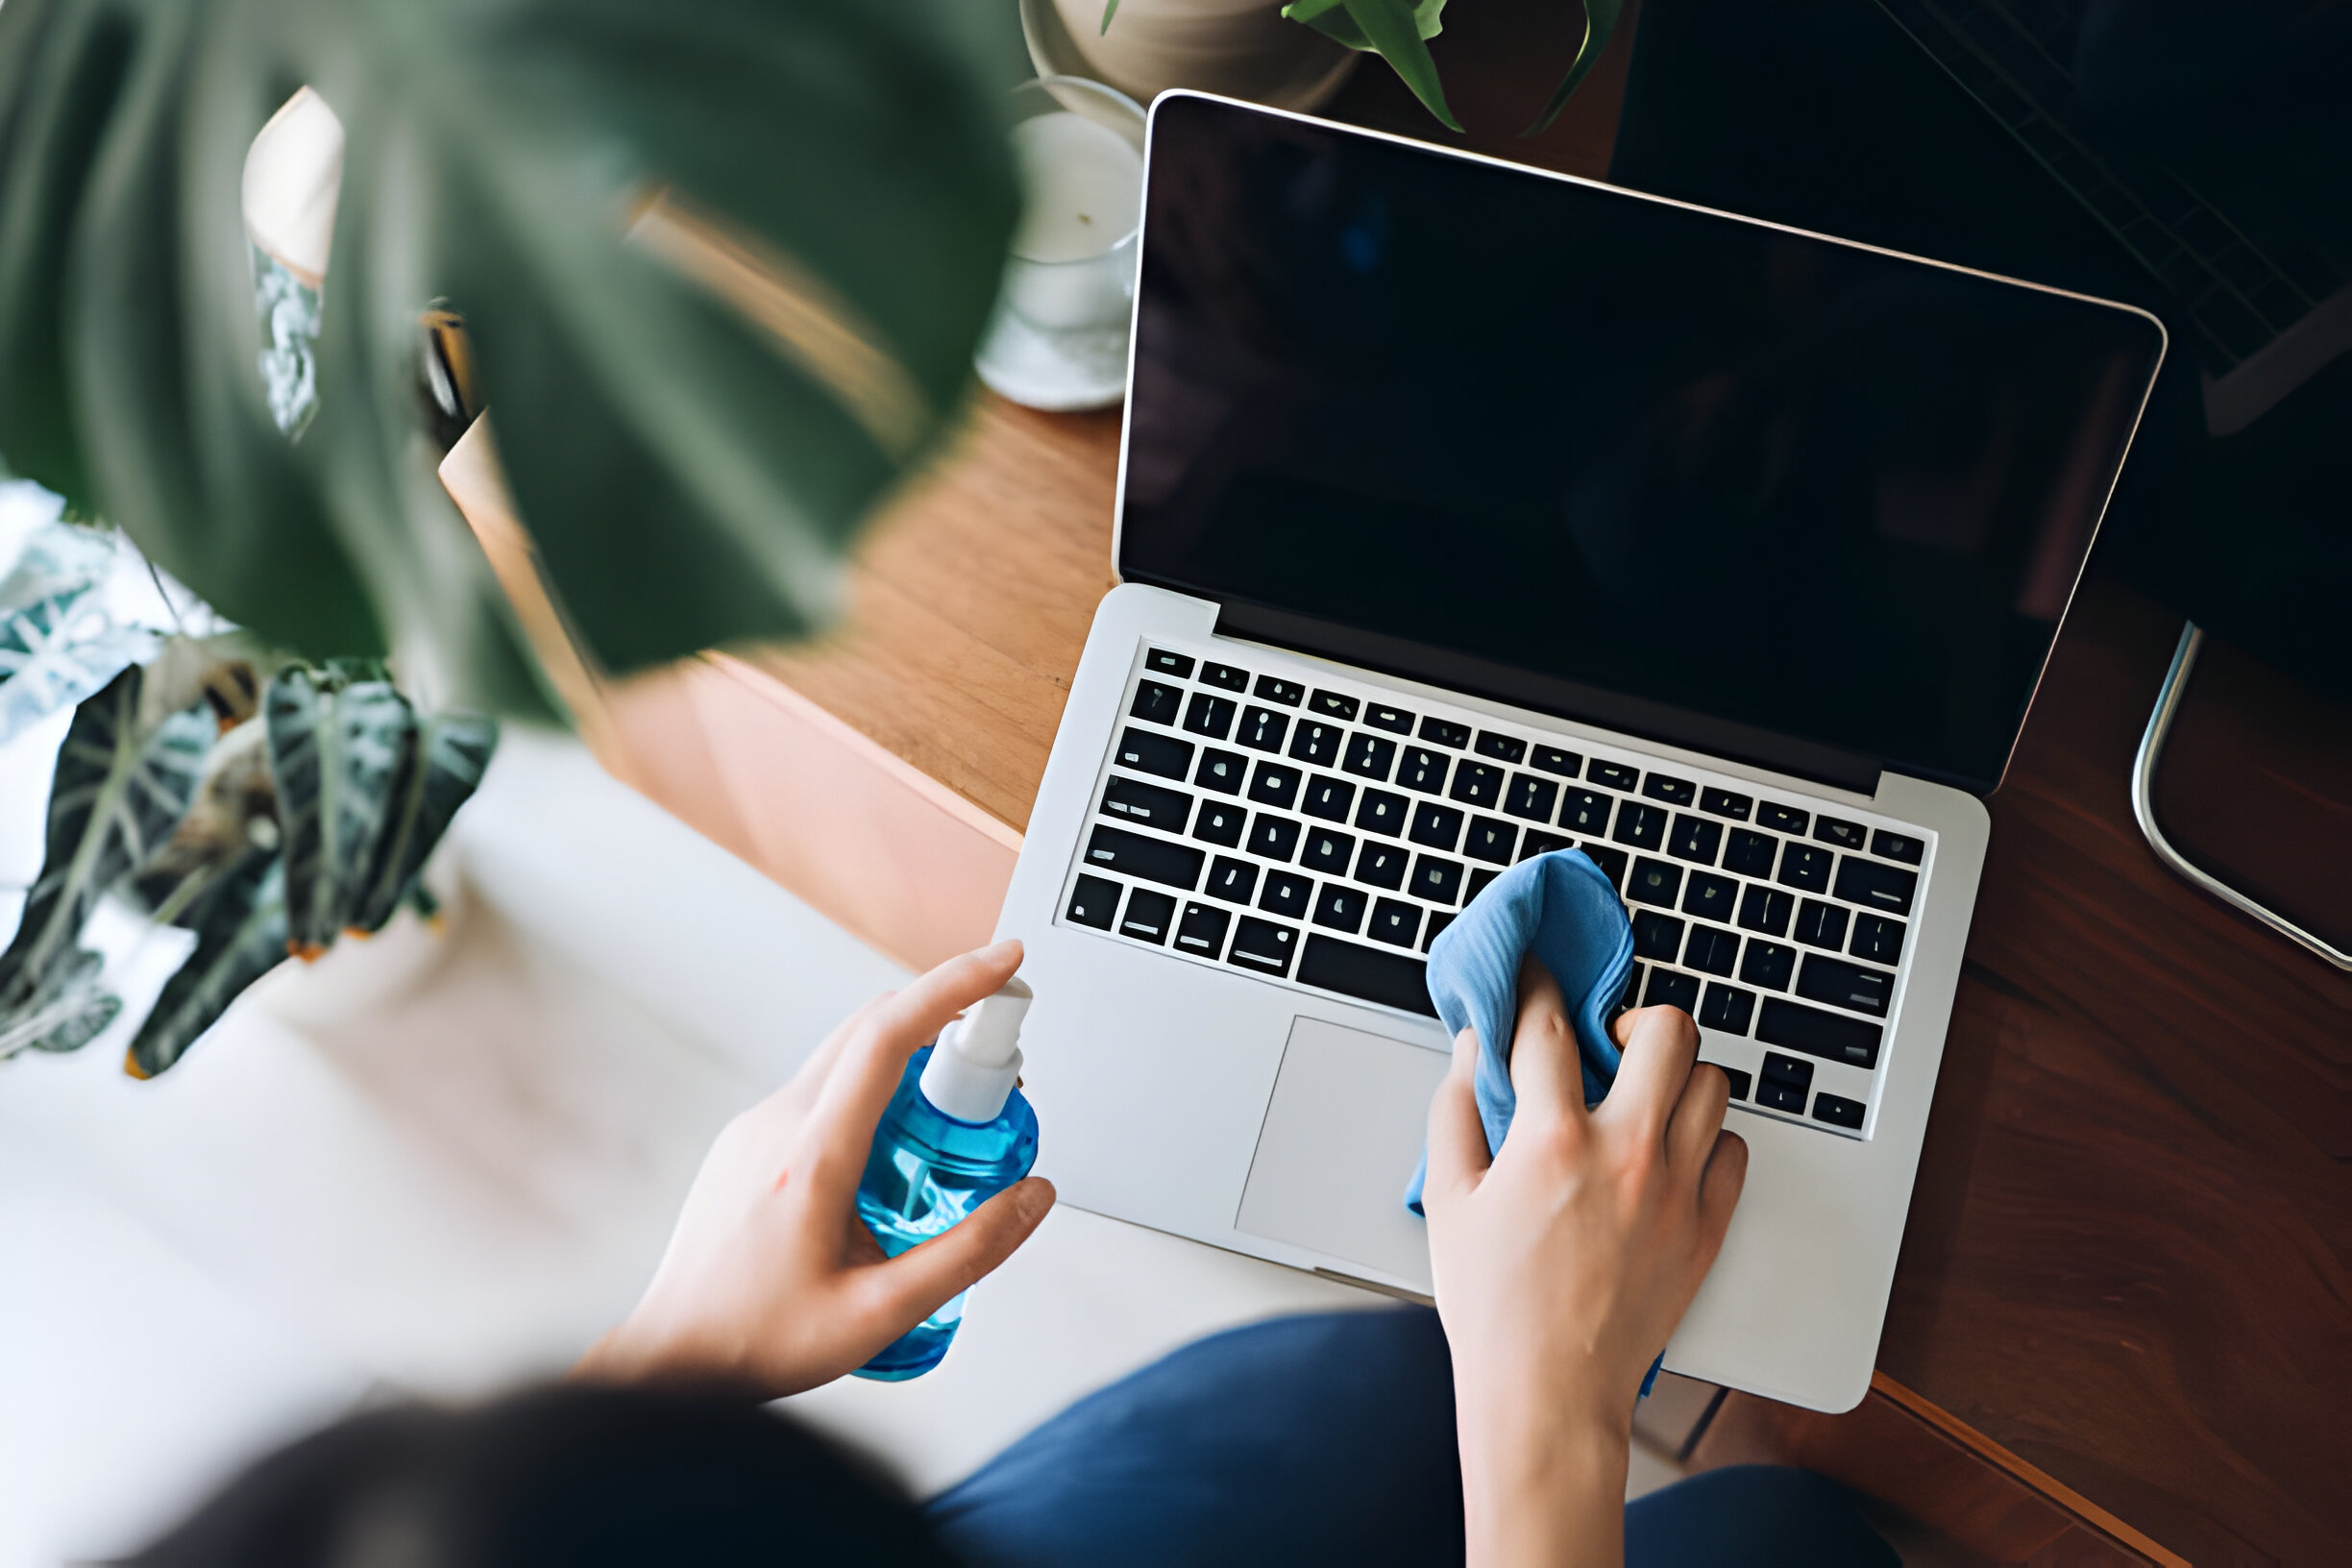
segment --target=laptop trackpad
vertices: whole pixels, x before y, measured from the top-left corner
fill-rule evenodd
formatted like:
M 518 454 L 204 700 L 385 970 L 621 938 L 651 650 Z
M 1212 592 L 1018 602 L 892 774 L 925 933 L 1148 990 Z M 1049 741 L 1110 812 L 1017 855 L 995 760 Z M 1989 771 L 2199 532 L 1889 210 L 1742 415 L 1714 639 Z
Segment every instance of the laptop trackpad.
M 1235 1224 L 1247 1234 L 1310 1248 L 1432 1288 L 1424 1222 L 1405 1208 L 1402 1194 L 1423 1149 L 1429 1104 L 1450 1063 L 1439 1051 L 1301 1016 L 1293 1023 Z

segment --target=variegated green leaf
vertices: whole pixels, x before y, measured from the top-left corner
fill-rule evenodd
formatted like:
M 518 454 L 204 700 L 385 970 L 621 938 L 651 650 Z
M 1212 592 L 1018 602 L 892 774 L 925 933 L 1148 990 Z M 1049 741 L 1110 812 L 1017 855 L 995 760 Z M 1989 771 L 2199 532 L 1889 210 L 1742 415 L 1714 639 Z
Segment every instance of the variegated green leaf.
M 299 667 L 284 671 L 271 683 L 264 699 L 270 769 L 276 787 L 285 863 L 285 901 L 289 949 L 307 958 L 325 950 L 354 919 L 369 890 L 369 877 L 391 813 L 394 786 L 416 744 L 416 723 L 407 702 L 386 679 L 343 680 L 341 670 L 320 672 Z
M 348 923 L 360 931 L 378 931 L 390 919 L 459 808 L 478 785 L 498 742 L 496 722 L 478 715 L 444 714 L 422 720 L 392 799 L 362 898 Z
M 129 1048 L 125 1067 L 134 1077 L 150 1078 L 176 1064 L 237 995 L 286 957 L 287 934 L 284 870 L 279 854 L 253 850 L 187 910 L 181 922 L 197 930 L 196 949 L 167 983 Z
M 116 624 L 94 593 L 85 587 L 0 615 L 0 745 L 52 713 L 87 698 L 127 667 L 154 656 L 160 639 L 146 628 Z
M 210 712 L 200 706 L 170 714 L 148 730 L 138 723 L 143 672 L 134 666 L 80 706 L 59 755 L 53 774 L 43 868 L 28 897 L 17 931 L 0 960 L 0 1027 L 7 1027 L 20 1012 L 56 993 L 60 966 L 71 964 L 85 920 L 100 895 L 150 858 L 167 839 L 194 797 L 216 730 Z
M 52 966 L 50 986 L 0 1022 L 0 1061 L 25 1050 L 66 1052 L 77 1050 L 106 1029 L 121 1012 L 122 1002 L 104 985 L 102 956 L 75 947 L 67 960 Z

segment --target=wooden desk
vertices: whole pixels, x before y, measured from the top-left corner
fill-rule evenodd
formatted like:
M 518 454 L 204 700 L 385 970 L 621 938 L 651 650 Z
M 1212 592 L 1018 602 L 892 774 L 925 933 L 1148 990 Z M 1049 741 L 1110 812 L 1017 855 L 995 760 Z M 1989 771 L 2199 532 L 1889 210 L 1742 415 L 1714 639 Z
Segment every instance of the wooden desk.
M 2069 621 L 2009 780 L 1993 799 L 1994 842 L 1880 1358 L 1883 1386 L 1853 1418 L 1727 1407 L 1711 1456 L 1793 1455 L 1873 1486 L 2003 1560 L 2342 1561 L 2352 1524 L 2352 981 L 2207 901 L 2165 872 L 2136 834 L 2126 797 L 2130 756 L 2179 626 L 2127 593 L 2094 585 Z M 817 646 L 713 656 L 607 689 L 576 671 L 583 730 L 616 772 L 898 958 L 923 965 L 989 935 L 1095 601 L 1107 588 L 1117 416 L 1045 416 L 983 399 L 965 447 L 894 510 L 863 551 L 847 625 Z M 1510 135 L 1574 48 L 1567 7 L 1458 6 L 1438 51 L 1476 147 L 1584 173 L 1605 169 L 1623 74 L 1624 39 L 1550 135 L 1530 144 Z M 2297 785 L 2343 824 L 2352 737 L 2340 710 L 2289 703 L 2314 772 Z M 447 472 L 520 600 L 536 589 L 472 435 Z M 1335 109 L 1344 117 L 1419 135 L 1429 122 L 1377 64 L 1359 73 Z M 1975 1458 L 1975 1481 L 1938 1468 L 1938 1443 Z

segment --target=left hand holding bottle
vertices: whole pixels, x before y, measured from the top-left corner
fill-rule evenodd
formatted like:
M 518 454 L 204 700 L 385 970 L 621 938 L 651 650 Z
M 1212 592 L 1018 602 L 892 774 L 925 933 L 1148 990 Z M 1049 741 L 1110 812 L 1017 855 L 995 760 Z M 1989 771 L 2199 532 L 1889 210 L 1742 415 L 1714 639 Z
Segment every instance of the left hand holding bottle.
M 1009 941 L 949 960 L 900 991 L 876 997 L 836 1029 L 782 1089 L 730 1122 L 716 1140 L 693 1186 L 666 1253 L 639 1307 L 585 1356 L 574 1375 L 602 1381 L 676 1381 L 728 1384 L 764 1400 L 818 1386 L 856 1368 L 1004 1262 L 1036 1229 L 1055 1201 L 1050 1183 L 1032 1176 L 997 1194 L 951 1231 L 888 1260 L 855 1213 L 856 1191 L 877 1126 L 911 1057 L 958 1014 L 998 990 L 1020 966 L 1021 944 Z

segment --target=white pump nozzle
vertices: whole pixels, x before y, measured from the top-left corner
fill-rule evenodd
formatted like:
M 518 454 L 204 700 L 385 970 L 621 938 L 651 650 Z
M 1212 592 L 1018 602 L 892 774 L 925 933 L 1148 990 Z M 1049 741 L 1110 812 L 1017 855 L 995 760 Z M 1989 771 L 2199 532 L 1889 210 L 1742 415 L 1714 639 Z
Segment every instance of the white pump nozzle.
M 919 1081 L 920 1093 L 938 1111 L 959 1121 L 984 1124 L 999 1115 L 1017 1081 L 1023 1060 L 1017 1045 L 1020 1027 L 1035 993 L 1017 976 L 943 1029 Z

